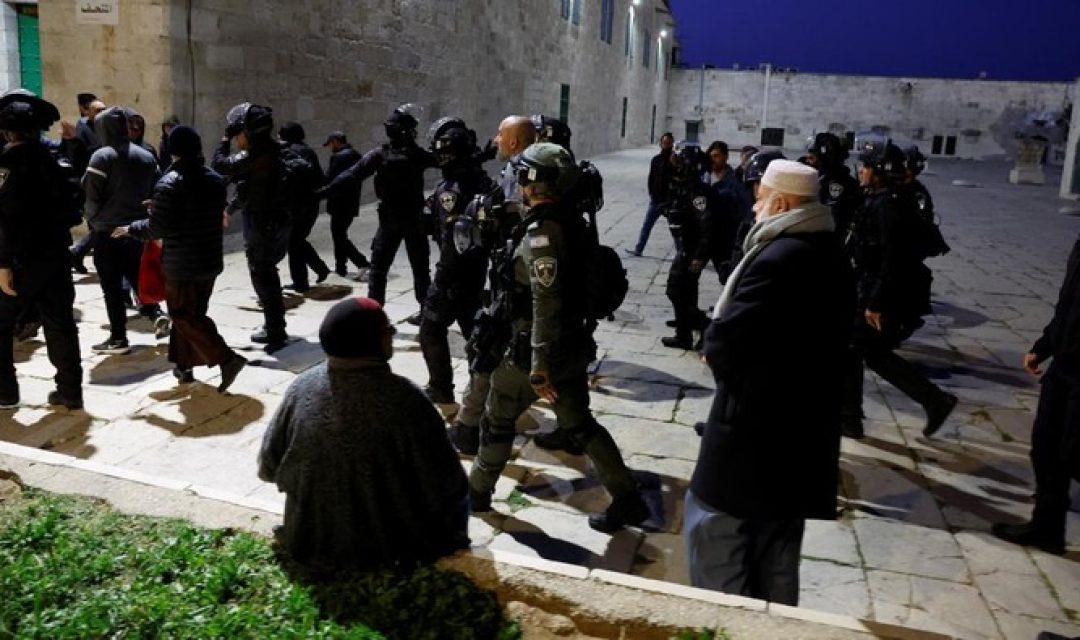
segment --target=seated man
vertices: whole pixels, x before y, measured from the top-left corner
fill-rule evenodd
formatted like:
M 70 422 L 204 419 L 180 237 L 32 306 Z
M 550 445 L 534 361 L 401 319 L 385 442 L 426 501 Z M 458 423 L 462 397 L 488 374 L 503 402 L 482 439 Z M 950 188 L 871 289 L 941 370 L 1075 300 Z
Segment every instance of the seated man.
M 288 389 L 265 434 L 259 457 L 259 476 L 286 493 L 284 527 L 278 532 L 284 547 L 295 560 L 315 570 L 406 566 L 429 562 L 467 546 L 467 485 L 463 469 L 446 435 L 442 418 L 416 385 L 391 372 L 392 332 L 387 317 L 378 302 L 367 298 L 346 299 L 331 308 L 320 327 L 319 338 L 328 360 L 300 374 Z

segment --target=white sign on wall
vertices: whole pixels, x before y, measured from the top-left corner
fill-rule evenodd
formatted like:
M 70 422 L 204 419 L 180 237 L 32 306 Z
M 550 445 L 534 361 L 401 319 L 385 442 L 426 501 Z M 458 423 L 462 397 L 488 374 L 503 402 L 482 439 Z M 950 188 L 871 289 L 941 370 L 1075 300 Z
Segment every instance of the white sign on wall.
M 119 25 L 119 0 L 76 0 L 76 22 L 82 24 L 113 25 Z

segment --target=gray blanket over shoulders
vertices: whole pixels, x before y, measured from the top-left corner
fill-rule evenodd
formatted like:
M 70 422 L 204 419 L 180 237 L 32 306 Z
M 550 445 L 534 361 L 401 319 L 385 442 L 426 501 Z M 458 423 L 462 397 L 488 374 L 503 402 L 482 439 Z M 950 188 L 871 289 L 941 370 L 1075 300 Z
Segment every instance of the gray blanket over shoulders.
M 442 418 L 413 383 L 392 373 L 387 363 L 379 361 L 340 361 L 333 358 L 301 374 L 289 388 L 264 437 L 259 459 L 259 476 L 287 494 L 282 539 L 291 556 L 301 562 L 327 568 L 371 567 L 428 562 L 467 545 L 467 484 L 462 467 L 447 437 Z

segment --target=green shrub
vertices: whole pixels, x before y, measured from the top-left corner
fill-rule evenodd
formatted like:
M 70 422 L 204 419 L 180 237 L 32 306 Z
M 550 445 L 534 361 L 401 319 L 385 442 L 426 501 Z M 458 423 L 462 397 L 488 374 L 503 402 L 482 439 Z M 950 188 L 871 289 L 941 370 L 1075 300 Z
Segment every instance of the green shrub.
M 457 639 L 518 637 L 517 625 L 507 623 L 493 595 L 480 589 L 460 574 L 425 567 L 410 573 L 378 572 L 348 575 L 326 583 L 303 584 L 291 579 L 267 541 L 250 533 L 198 528 L 186 522 L 122 515 L 90 499 L 50 495 L 30 490 L 0 508 L 0 638 L 170 637 L 175 638 L 438 638 Z

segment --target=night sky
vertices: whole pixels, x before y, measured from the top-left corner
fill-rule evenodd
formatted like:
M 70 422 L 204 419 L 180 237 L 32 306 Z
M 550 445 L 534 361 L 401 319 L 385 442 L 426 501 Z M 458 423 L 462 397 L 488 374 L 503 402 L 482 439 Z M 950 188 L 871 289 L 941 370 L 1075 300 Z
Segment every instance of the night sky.
M 1071 81 L 1080 76 L 1080 0 L 814 0 L 757 2 L 748 0 L 670 0 L 682 49 L 681 61 L 691 66 L 711 64 L 719 68 L 730 68 L 737 62 L 743 69 L 767 62 L 779 67 L 794 67 L 804 72 L 931 77 L 977 78 L 984 70 L 990 79 Z

